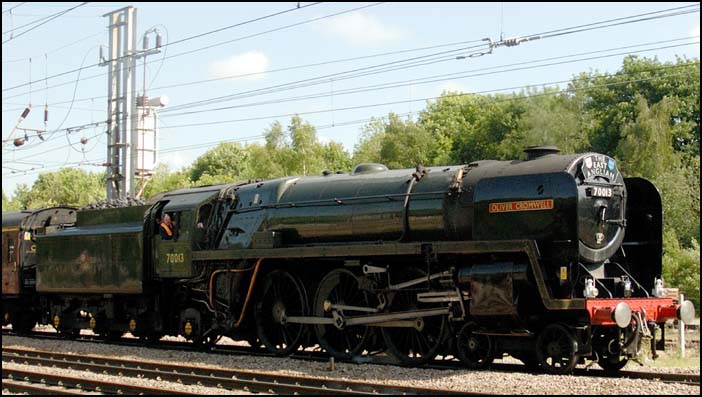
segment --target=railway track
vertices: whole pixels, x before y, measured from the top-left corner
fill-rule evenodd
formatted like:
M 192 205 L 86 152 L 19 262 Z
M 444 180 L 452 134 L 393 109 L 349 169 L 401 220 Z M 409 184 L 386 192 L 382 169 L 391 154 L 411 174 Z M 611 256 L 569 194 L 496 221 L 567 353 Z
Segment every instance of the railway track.
M 244 370 L 225 369 L 209 367 L 159 363 L 136 360 L 129 360 L 88 355 L 80 355 L 9 348 L 3 348 L 2 357 L 3 362 L 36 366 L 68 369 L 124 377 L 152 379 L 173 382 L 186 385 L 196 385 L 236 391 L 244 391 L 258 393 L 293 394 L 354 395 L 379 394 L 403 394 L 444 395 L 471 394 L 447 390 L 388 385 L 365 382 L 263 373 Z M 162 390 L 150 388 L 142 389 L 127 385 L 88 381 L 83 379 L 23 372 L 3 369 L 3 379 L 22 379 L 36 384 L 39 380 L 52 385 L 64 384 L 76 388 L 75 384 L 80 384 L 82 390 L 136 394 L 172 394 L 171 390 Z
M 636 371 L 621 371 L 617 373 L 608 373 L 595 367 L 590 369 L 578 368 L 574 371 L 574 375 L 579 376 L 655 380 L 668 383 L 677 383 L 693 385 L 700 385 L 700 375 Z M 214 354 L 236 354 L 271 357 L 276 357 L 275 355 L 262 350 L 249 347 L 229 345 L 216 345 L 208 352 Z M 424 366 L 433 369 L 466 371 L 465 367 L 456 359 L 438 360 Z M 186 350 L 193 351 L 193 343 L 186 342 L 158 341 L 147 346 L 162 349 Z M 330 361 L 328 355 L 320 351 L 308 351 L 295 352 L 290 358 L 304 360 L 312 360 L 322 362 Z M 534 372 L 527 369 L 524 365 L 518 364 L 494 362 L 489 369 L 496 371 L 529 373 Z M 381 355 L 368 358 L 368 363 L 379 365 L 398 365 L 389 357 Z M 111 343 L 127 346 L 138 346 L 145 347 L 144 342 L 138 339 L 124 338 Z M 52 339 L 65 339 L 61 336 L 54 333 L 35 331 L 29 337 Z M 83 340 L 105 342 L 100 337 L 82 334 L 79 338 Z M 6 334 L 7 329 L 2 332 Z
M 13 369 L 2 367 L 3 388 L 11 392 L 38 394 L 74 394 L 78 391 L 85 391 L 109 394 L 124 394 L 135 395 L 139 394 L 160 395 L 192 395 L 193 393 L 182 392 L 168 389 L 140 386 L 132 384 L 127 381 L 121 382 L 102 381 L 64 375 L 49 374 L 28 370 Z M 3 352 L 3 363 L 6 358 Z

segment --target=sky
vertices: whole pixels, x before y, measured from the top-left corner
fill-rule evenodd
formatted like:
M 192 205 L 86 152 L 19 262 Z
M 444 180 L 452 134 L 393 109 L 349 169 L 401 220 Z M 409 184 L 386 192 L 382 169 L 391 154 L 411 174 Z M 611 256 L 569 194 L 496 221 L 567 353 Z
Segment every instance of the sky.
M 320 141 L 338 141 L 351 153 L 366 122 L 392 112 L 414 118 L 433 99 L 445 91 L 472 93 L 517 92 L 527 87 L 559 86 L 562 90 L 573 76 L 585 71 L 617 72 L 625 55 L 632 54 L 673 62 L 677 57 L 700 58 L 699 2 L 599 3 L 313 3 L 309 2 L 253 3 L 66 3 L 2 2 L 2 191 L 11 197 L 18 184 L 32 185 L 40 173 L 55 171 L 63 167 L 79 167 L 90 172 L 104 171 L 107 149 L 104 120 L 107 116 L 107 68 L 98 65 L 100 45 L 107 55 L 108 34 L 106 13 L 133 5 L 137 10 L 138 49 L 145 31 L 155 28 L 164 36 L 161 52 L 136 61 L 138 96 L 146 84 L 148 97 L 167 96 L 170 103 L 159 111 L 158 159 L 173 171 L 190 165 L 196 158 L 223 141 L 247 143 L 262 142 L 262 134 L 277 120 L 285 127 L 295 113 L 316 127 Z M 32 110 L 19 127 L 45 131 L 46 142 L 29 132 L 27 142 L 19 148 L 6 141 L 27 105 Z M 489 47 L 487 39 L 499 44 L 500 38 L 529 37 L 544 33 L 541 37 L 512 46 Z M 45 126 L 43 109 L 48 103 L 49 119 Z M 150 47 L 154 46 L 154 33 L 150 33 Z M 672 9 L 634 18 L 618 19 Z

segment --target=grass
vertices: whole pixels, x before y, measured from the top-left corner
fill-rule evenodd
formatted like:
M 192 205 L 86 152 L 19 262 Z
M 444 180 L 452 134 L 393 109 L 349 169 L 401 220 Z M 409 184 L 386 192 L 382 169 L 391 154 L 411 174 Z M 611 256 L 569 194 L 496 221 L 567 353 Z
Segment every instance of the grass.
M 659 356 L 656 360 L 651 359 L 650 345 L 644 341 L 642 352 L 639 357 L 644 365 L 651 367 L 661 368 L 676 367 L 700 368 L 700 346 L 699 348 L 700 333 L 699 329 L 693 330 L 688 329 L 685 336 L 687 342 L 686 345 L 685 357 L 680 357 L 678 345 L 679 335 L 678 330 L 674 328 L 666 328 L 666 340 L 674 342 L 673 346 L 667 345 L 666 350 L 657 352 Z M 691 343 L 691 341 L 697 341 L 697 343 Z

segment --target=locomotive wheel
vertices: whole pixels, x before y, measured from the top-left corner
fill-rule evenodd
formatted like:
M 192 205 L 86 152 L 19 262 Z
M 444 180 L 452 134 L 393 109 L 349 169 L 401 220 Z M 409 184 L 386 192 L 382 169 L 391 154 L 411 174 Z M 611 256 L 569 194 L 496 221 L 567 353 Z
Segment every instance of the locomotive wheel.
M 413 328 L 397 327 L 382 327 L 381 329 L 388 353 L 405 365 L 414 366 L 429 362 L 437 355 L 444 341 L 447 328 L 446 316 L 431 316 L 418 319 L 418 326 Z M 425 308 L 416 299 L 417 290 L 400 291 L 395 293 L 389 300 L 386 311 L 393 312 L 417 310 Z M 409 275 L 408 279 L 426 276 L 424 272 L 414 269 L 407 269 L 405 274 Z
M 468 323 L 463 326 L 456 338 L 456 346 L 457 354 L 461 361 L 470 369 L 483 369 L 488 367 L 492 362 L 494 358 L 493 352 L 492 339 L 487 335 L 475 334 L 476 324 Z
M 305 324 L 284 322 L 287 316 L 305 316 L 309 313 L 306 293 L 301 283 L 288 272 L 281 270 L 275 270 L 268 275 L 264 281 L 260 298 L 256 306 L 255 319 L 257 330 L 257 334 L 260 344 L 251 346 L 256 347 L 262 343 L 268 351 L 278 355 L 287 355 L 297 350 L 301 343 L 305 330 Z
M 577 352 L 577 342 L 571 332 L 565 326 L 558 324 L 550 324 L 541 332 L 537 340 L 536 351 L 538 360 L 546 372 L 553 374 L 568 374 L 572 372 L 576 366 L 579 359 Z
M 358 280 L 353 273 L 345 269 L 334 269 L 320 283 L 315 297 L 313 315 L 317 317 L 333 317 L 332 311 L 325 311 L 325 303 L 338 304 L 352 306 L 370 307 L 370 300 L 367 292 L 359 288 Z M 347 327 L 340 329 L 331 324 L 315 325 L 315 331 L 320 346 L 332 356 L 342 359 L 349 359 L 362 353 L 366 343 L 370 338 L 370 330 L 368 326 L 362 325 Z M 348 311 L 344 315 L 359 315 Z
M 616 373 L 620 371 L 628 362 L 628 358 L 624 357 L 616 356 L 606 357 L 601 359 L 597 362 L 599 366 L 609 373 Z

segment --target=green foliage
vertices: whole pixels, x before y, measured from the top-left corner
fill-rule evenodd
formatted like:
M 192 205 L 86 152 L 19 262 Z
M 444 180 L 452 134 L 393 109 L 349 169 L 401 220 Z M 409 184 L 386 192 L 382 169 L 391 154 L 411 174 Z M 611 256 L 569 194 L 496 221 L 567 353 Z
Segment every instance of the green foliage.
M 12 203 L 17 202 L 17 209 L 30 209 L 63 205 L 79 207 L 106 197 L 105 173 L 89 173 L 77 168 L 64 168 L 58 171 L 41 174 L 29 190 L 26 185 L 18 185 Z
M 584 132 L 588 117 L 582 110 L 579 101 L 566 94 L 558 93 L 558 87 L 546 87 L 541 91 L 528 91 L 525 97 L 529 99 L 524 102 L 522 115 L 518 119 L 516 128 L 508 132 L 498 147 L 499 157 L 505 159 L 521 158 L 524 148 L 531 146 L 544 145 L 556 146 L 561 149 L 562 153 L 577 153 L 587 150 L 589 143 Z
M 597 72 L 583 73 L 573 81 L 572 88 L 587 89 L 585 108 L 594 118 L 589 134 L 593 150 L 603 153 L 613 153 L 621 138 L 622 127 L 626 124 L 632 122 L 637 116 L 639 97 L 644 98 L 651 105 L 662 101 L 664 97 L 676 97 L 679 101 L 678 110 L 671 122 L 680 121 L 689 123 L 687 130 L 676 130 L 673 140 L 675 150 L 686 152 L 694 156 L 699 156 L 699 129 L 696 123 L 699 113 L 700 69 L 699 60 L 678 59 L 675 63 L 662 63 L 656 59 L 641 59 L 636 56 L 627 56 L 621 70 L 614 74 L 602 74 Z
M 175 172 L 171 172 L 167 164 L 159 164 L 156 168 L 152 177 L 145 188 L 144 197 L 149 198 L 156 194 L 163 192 L 184 188 L 192 186 L 192 182 L 189 178 L 191 171 L 187 168 Z
M 5 194 L 3 190 L 2 192 L 2 212 L 7 212 L 16 211 L 21 209 L 17 200 L 14 200 L 10 201 Z
M 451 163 L 467 163 L 478 160 L 501 158 L 499 145 L 510 132 L 517 129 L 520 116 L 524 113 L 524 105 L 522 100 L 522 93 L 516 96 L 499 94 L 494 96 L 466 95 L 459 95 L 455 93 L 446 93 L 440 98 L 434 102 L 428 104 L 427 108 L 421 115 L 419 124 L 433 136 L 436 142 L 433 158 L 439 160 L 449 159 Z
M 380 152 L 385 133 L 385 122 L 381 119 L 373 119 L 363 127 L 360 136 L 359 142 L 355 145 L 353 159 L 353 164 L 368 163 L 378 163 L 383 161 Z
M 623 125 L 621 138 L 616 151 L 620 160 L 620 166 L 627 175 L 636 176 L 642 176 L 656 179 L 659 175 L 668 171 L 678 161 L 672 145 L 672 137 L 680 124 L 674 127 L 670 125 L 670 119 L 676 108 L 675 100 L 666 97 L 659 102 L 649 107 L 644 97 L 636 94 L 636 119 Z
M 700 306 L 700 247 L 698 241 L 692 239 L 690 248 L 682 247 L 679 243 L 677 237 L 673 231 L 666 231 L 664 234 L 664 246 L 665 254 L 663 260 L 663 269 L 666 285 L 680 288 L 681 293 L 684 293 L 686 298 L 692 301 L 699 312 Z
M 197 159 L 192 166 L 190 170 L 190 179 L 197 185 L 201 185 L 210 184 L 216 181 L 234 181 L 243 173 L 246 168 L 248 157 L 247 151 L 238 143 L 221 143 L 216 147 L 208 151 Z
M 379 153 L 381 159 L 391 169 L 415 167 L 417 165 L 432 165 L 432 160 L 430 156 L 433 142 L 430 133 L 409 119 L 404 121 L 394 114 L 390 114 L 384 130 Z
M 686 166 L 679 162 L 653 180 L 661 192 L 662 200 L 664 229 L 673 230 L 680 243 L 684 247 L 690 247 L 693 240 L 700 241 L 700 203 L 699 156 Z

